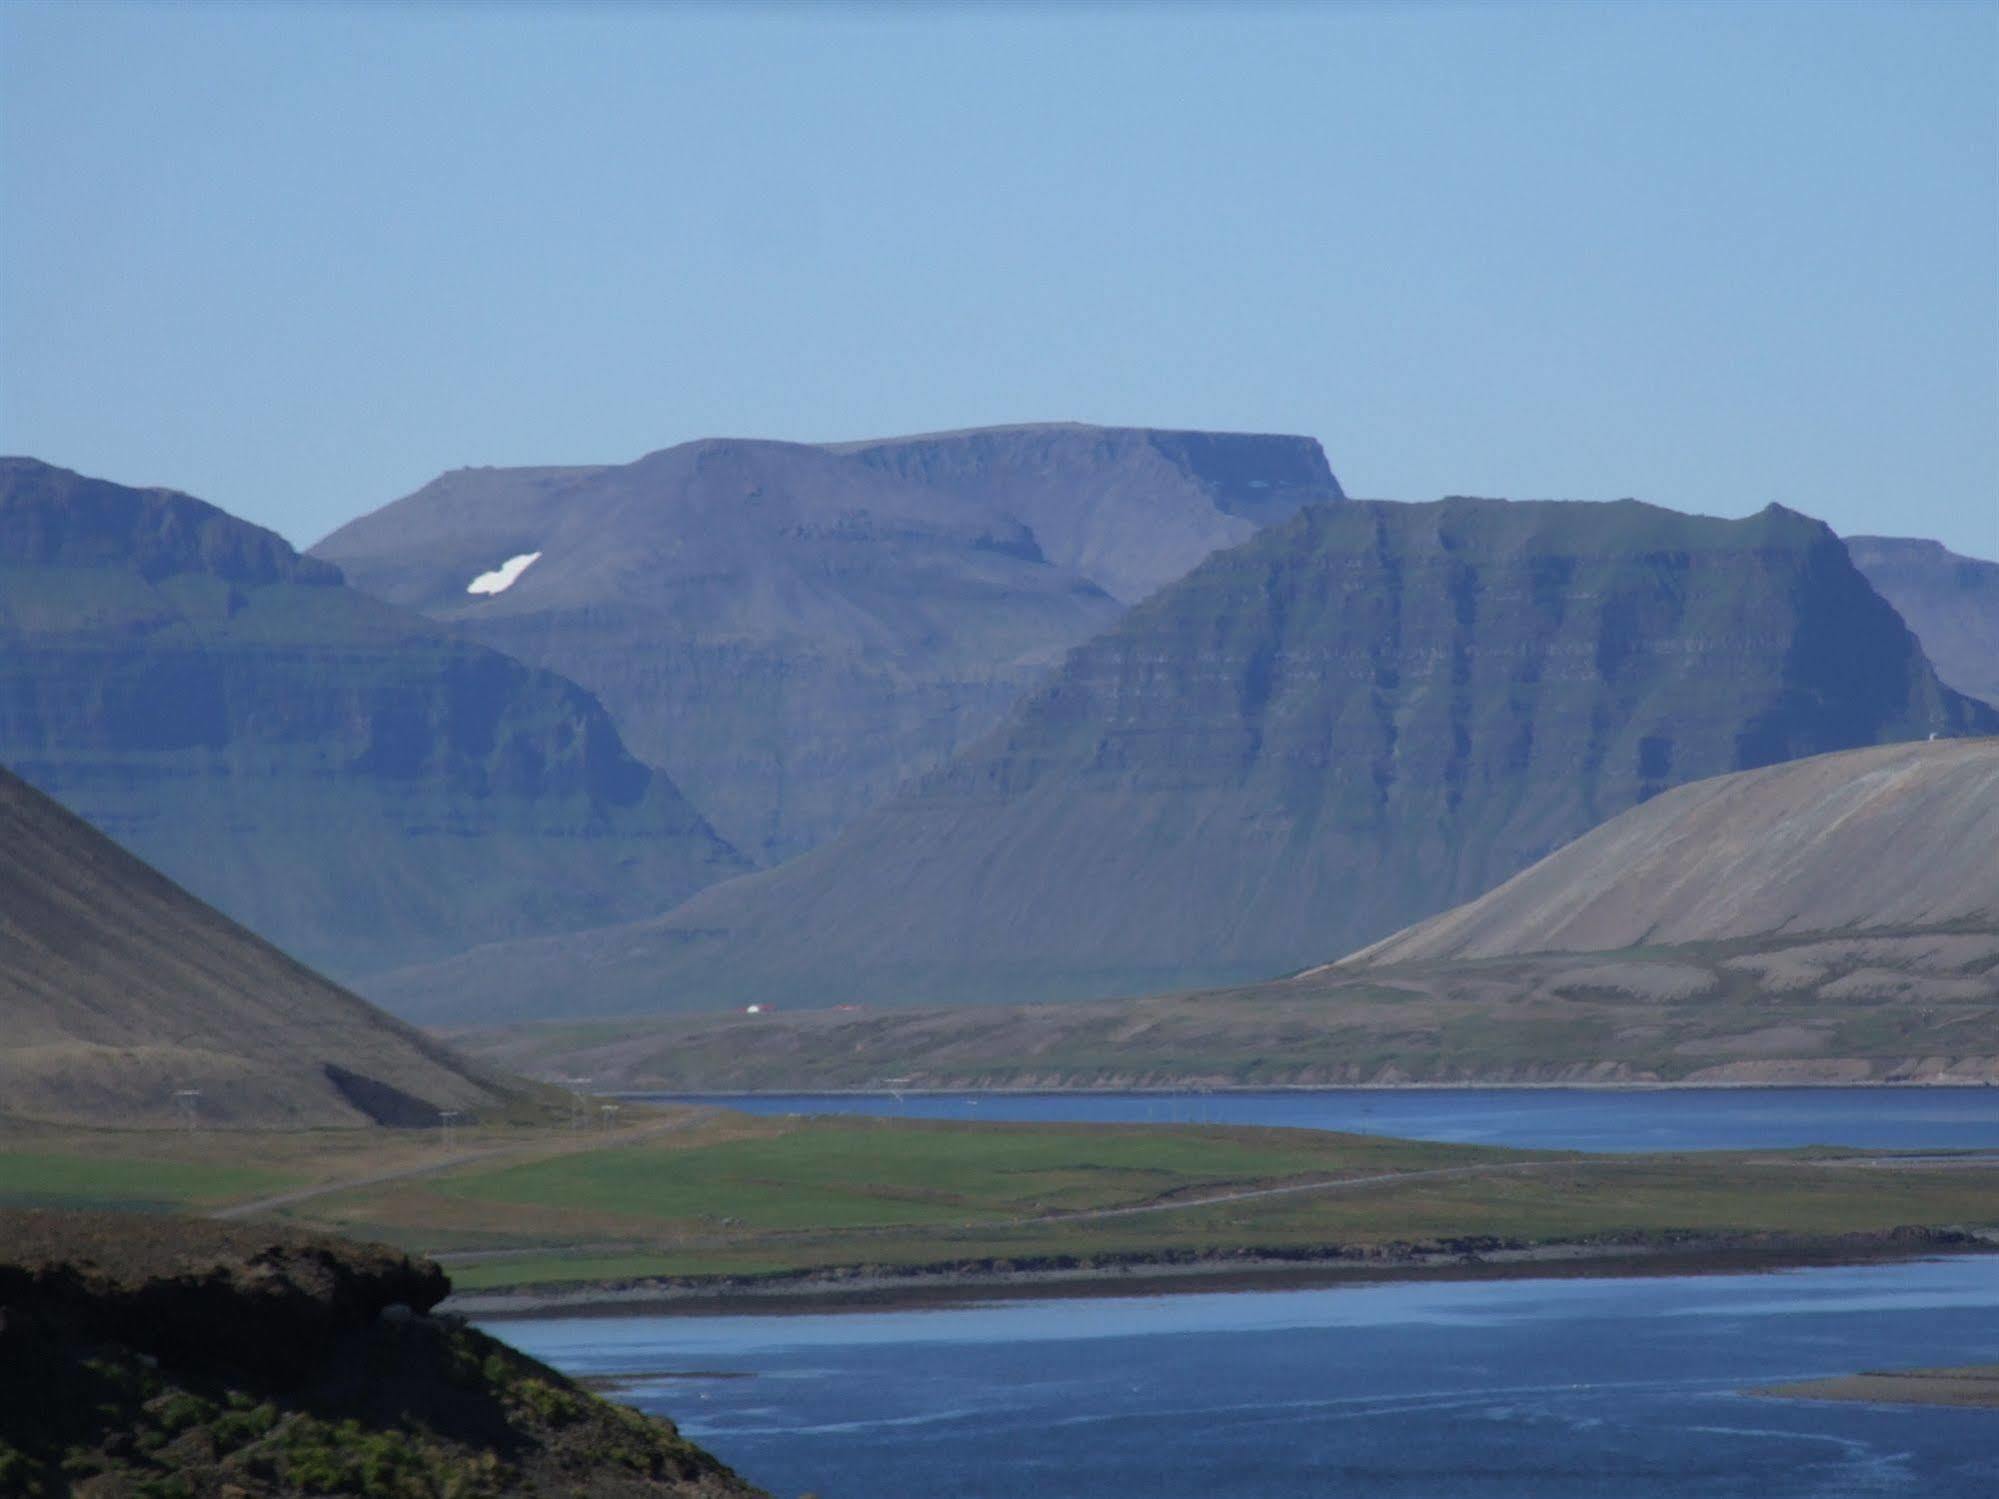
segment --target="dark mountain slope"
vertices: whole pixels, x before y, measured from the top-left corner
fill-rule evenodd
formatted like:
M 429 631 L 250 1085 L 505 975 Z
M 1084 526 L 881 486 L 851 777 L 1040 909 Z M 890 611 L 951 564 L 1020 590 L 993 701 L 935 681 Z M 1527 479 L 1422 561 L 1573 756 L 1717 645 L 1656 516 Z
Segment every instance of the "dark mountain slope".
M 1691 517 L 1647 506 L 1451 500 L 1427 505 L 1359 503 L 1313 508 L 1212 559 L 1087 644 L 997 732 L 821 849 L 785 867 L 713 888 L 656 921 L 552 943 L 506 945 L 386 979 L 373 991 L 406 1013 L 494 1018 L 591 1010 L 700 1009 L 751 999 L 796 1004 L 1068 998 L 1225 982 L 1297 968 L 1480 893 L 1599 822 L 1679 782 L 1840 747 L 1994 728 L 1999 716 L 1941 687 L 1899 617 L 1870 590 L 1824 525 L 1775 507 L 1743 522 Z
M 1250 534 L 1261 520 L 1339 490 L 1310 440 L 1028 428 L 834 448 L 730 439 L 689 443 L 617 468 L 459 471 L 332 534 L 313 553 L 340 564 L 357 586 L 448 623 L 497 649 L 572 676 L 602 697 L 637 754 L 665 768 L 726 837 L 762 862 L 775 862 L 825 840 L 868 807 L 987 731 L 1065 651 L 1118 616 L 1118 589 L 1180 574 L 1212 549 Z M 532 556 L 499 592 L 467 592 L 482 575 Z
M 1854 537 L 1847 540 L 1849 553 L 1874 588 L 1896 608 L 1922 643 L 1941 680 L 1960 691 L 1999 706 L 1999 563 L 1958 556 L 1934 541 L 1875 537 Z
M 199 901 L 18 778 L 0 769 L 0 1112 L 17 1118 L 105 1127 L 166 1124 L 176 1119 L 175 1090 L 201 1089 L 200 1115 L 206 1123 L 306 1127 L 436 1123 L 438 1109 L 491 1114 L 515 1101 L 514 1088 L 327 981 Z
M 205 900 L 315 965 L 348 975 L 498 939 L 632 918 L 743 867 L 664 778 L 630 757 L 601 706 L 574 684 L 513 661 L 344 585 L 336 567 L 295 553 L 279 538 L 182 494 L 120 487 L 26 459 L 0 460 L 0 759 Z

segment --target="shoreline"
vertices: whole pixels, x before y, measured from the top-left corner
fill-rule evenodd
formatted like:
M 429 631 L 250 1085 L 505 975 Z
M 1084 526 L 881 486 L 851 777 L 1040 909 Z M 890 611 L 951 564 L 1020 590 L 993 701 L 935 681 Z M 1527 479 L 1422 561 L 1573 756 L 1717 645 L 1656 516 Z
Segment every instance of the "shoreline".
M 1985 1092 L 1999 1089 L 1999 1082 L 1946 1077 L 1934 1080 L 1884 1079 L 1767 1082 L 1738 1080 L 1684 1081 L 1414 1081 L 1410 1082 L 1217 1084 L 989 1087 L 945 1086 L 893 1089 L 878 1087 L 801 1087 L 690 1089 L 618 1089 L 605 1091 L 599 1096 L 639 1101 L 692 1101 L 740 1098 L 823 1097 L 915 1098 L 926 1097 L 1196 1097 L 1204 1095 L 1314 1094 L 1502 1091 L 1621 1092 L 1817 1091 L 1859 1089 Z
M 454 1293 L 439 1309 L 482 1322 L 588 1317 L 782 1315 L 900 1311 L 1023 1301 L 1315 1289 L 1403 1282 L 1656 1277 L 1758 1273 L 1801 1268 L 1887 1263 L 1999 1252 L 1999 1237 L 1944 1231 L 1894 1232 L 1839 1237 L 1772 1240 L 1718 1238 L 1671 1244 L 1554 1243 L 1517 1248 L 1443 1249 L 1383 1257 L 1334 1251 L 1317 1258 L 1220 1255 L 1192 1260 L 1047 1267 L 961 1264 L 896 1271 L 837 1269 L 753 1280 L 646 1280 L 578 1283 Z

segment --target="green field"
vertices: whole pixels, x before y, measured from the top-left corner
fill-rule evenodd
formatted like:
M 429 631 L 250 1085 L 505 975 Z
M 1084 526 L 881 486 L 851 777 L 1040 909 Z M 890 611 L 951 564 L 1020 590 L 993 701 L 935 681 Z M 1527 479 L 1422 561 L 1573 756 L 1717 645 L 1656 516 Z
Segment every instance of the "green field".
M 460 1288 L 642 1279 L 770 1276 L 995 1262 L 1107 1267 L 1218 1256 L 1398 1255 L 1449 1252 L 1452 1241 L 1659 1246 L 1681 1239 L 1824 1239 L 1907 1228 L 1999 1229 L 1999 1160 L 1898 1162 L 1823 1150 L 1659 1156 L 1602 1156 L 1493 1149 L 1297 1130 L 1180 1125 L 1118 1126 L 999 1124 L 853 1118 L 761 1118 L 716 1111 L 632 1111 L 629 1127 L 610 1135 L 554 1129 L 473 1131 L 448 1155 L 435 1138 L 397 1136 L 380 1142 L 308 1137 L 106 1138 L 71 1156 L 45 1148 L 0 1156 L 0 1202 L 212 1209 L 316 1182 L 320 1191 L 276 1210 L 283 1219 L 444 1255 Z M 392 1158 L 392 1178 L 363 1182 Z
M 281 1191 L 297 1178 L 277 1171 L 203 1161 L 109 1158 L 70 1154 L 0 1153 L 0 1207 L 102 1207 L 160 1211 L 221 1206 L 233 1200 Z

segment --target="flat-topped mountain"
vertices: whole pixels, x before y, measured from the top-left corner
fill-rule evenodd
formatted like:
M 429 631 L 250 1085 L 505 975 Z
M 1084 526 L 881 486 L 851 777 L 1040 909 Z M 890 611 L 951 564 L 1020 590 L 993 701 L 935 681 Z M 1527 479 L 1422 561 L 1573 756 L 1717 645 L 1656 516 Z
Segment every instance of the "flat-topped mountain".
M 1960 691 L 1999 706 L 1999 563 L 1961 556 L 1933 541 L 1869 536 L 1846 539 L 1855 564 L 1917 634 L 1942 681 Z
M 825 846 L 786 866 L 709 889 L 659 920 L 545 943 L 503 945 L 383 979 L 371 992 L 407 1013 L 462 1018 L 705 1008 L 754 1001 L 801 1005 L 1062 999 L 1196 987 L 1298 969 L 1481 893 L 1607 818 L 1688 780 L 1838 748 L 1999 728 L 1999 715 L 1941 686 L 1899 616 L 1871 590 L 1823 524 L 1776 507 L 1739 522 L 1694 517 L 1631 502 L 1580 505 L 1457 499 L 1423 505 L 1354 502 L 1312 508 L 1209 560 L 1076 651 L 998 730 Z
M 196 899 L 15 776 L 0 772 L 0 1117 L 98 1127 L 164 1125 L 178 1121 L 177 1091 L 199 1089 L 199 1119 L 206 1124 L 308 1127 L 436 1124 L 440 1109 L 491 1115 L 519 1102 L 519 1089 L 337 987 Z
M 475 943 L 636 917 L 744 866 L 662 775 L 630 756 L 602 706 L 576 684 L 524 665 L 345 585 L 337 568 L 190 496 L 96 481 L 30 459 L 0 459 L 0 760 L 228 915 L 315 965 L 344 976 L 448 953 Z
M 1042 425 L 832 446 L 744 440 L 700 440 L 615 467 L 457 471 L 329 535 L 312 553 L 339 564 L 356 586 L 435 618 L 492 647 L 575 678 L 604 700 L 637 755 L 664 768 L 726 838 L 760 862 L 773 863 L 816 844 L 992 727 L 1065 651 L 1110 623 L 1129 601 L 1306 502 L 1340 495 L 1319 445 L 1308 439 Z

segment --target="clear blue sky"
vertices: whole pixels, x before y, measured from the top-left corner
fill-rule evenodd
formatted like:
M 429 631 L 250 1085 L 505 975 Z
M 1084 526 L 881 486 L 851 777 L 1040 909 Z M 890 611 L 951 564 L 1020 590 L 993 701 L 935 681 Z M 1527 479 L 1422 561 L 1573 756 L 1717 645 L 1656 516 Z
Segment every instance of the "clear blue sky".
M 1183 5 L 819 10 L 507 5 L 184 6 L 0 4 L 0 445 L 113 479 L 180 486 L 304 542 L 456 465 L 623 460 L 701 434 L 830 439 L 1043 418 L 1313 433 L 1356 495 L 1639 498 L 1724 515 L 1782 501 L 1850 530 L 1933 536 L 1969 553 L 1999 557 L 1999 8 L 1989 4 L 1363 5 L 1241 11 Z

